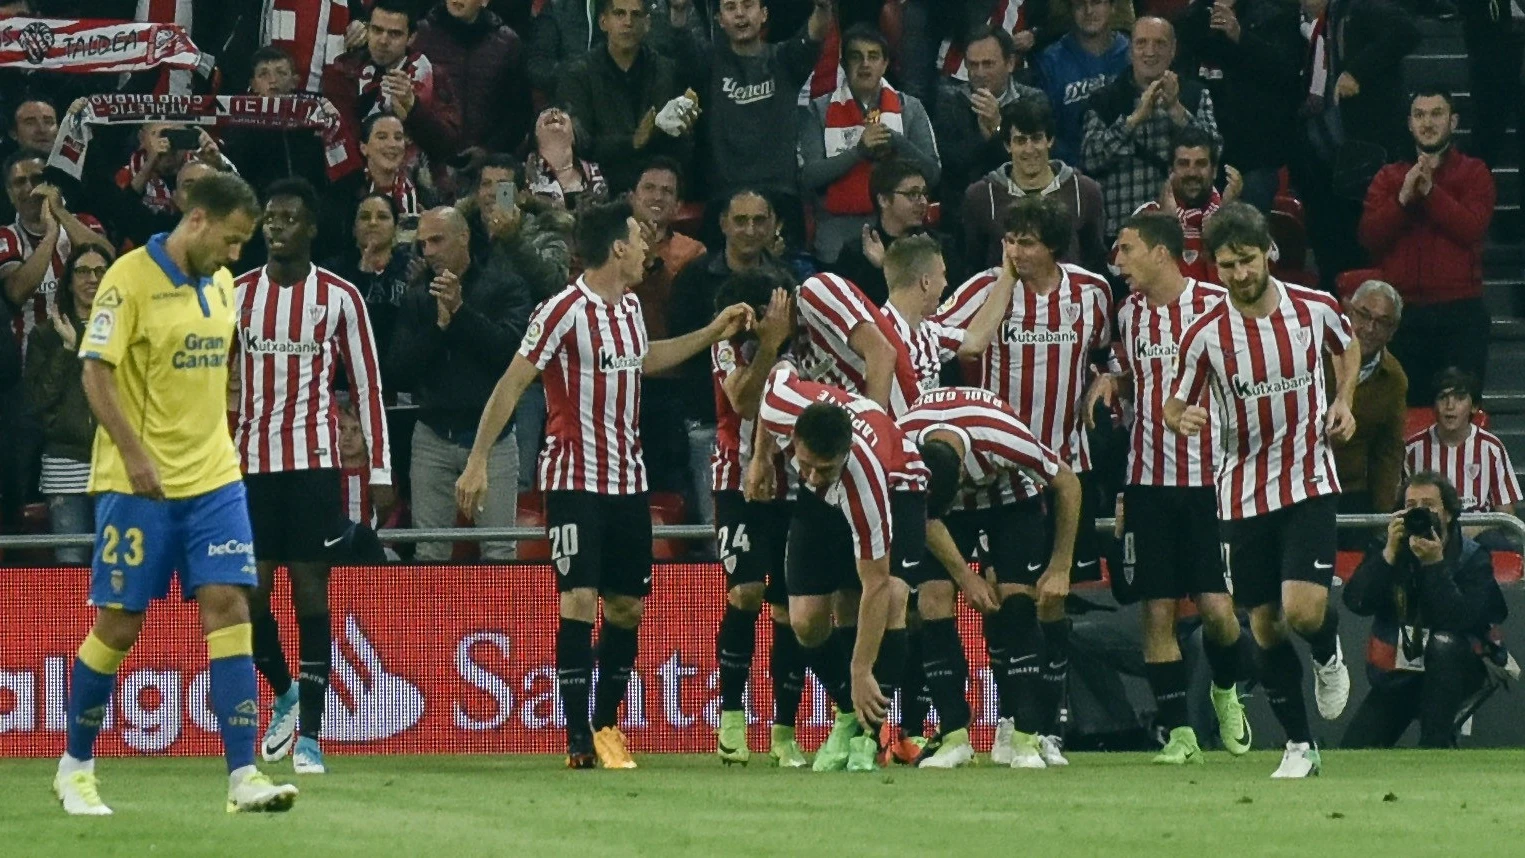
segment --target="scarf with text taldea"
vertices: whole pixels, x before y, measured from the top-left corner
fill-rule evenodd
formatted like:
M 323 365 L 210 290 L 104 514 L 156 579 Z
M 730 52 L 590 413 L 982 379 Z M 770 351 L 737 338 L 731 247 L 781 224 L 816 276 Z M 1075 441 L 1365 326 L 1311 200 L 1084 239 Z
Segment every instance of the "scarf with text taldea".
M 828 159 L 851 149 L 858 144 L 871 117 L 891 130 L 903 133 L 902 100 L 900 93 L 881 80 L 877 103 L 867 116 L 845 83 L 834 92 L 825 112 L 824 131 L 825 154 Z M 824 207 L 832 215 L 868 215 L 874 212 L 869 186 L 871 162 L 859 161 L 844 175 L 827 188 Z

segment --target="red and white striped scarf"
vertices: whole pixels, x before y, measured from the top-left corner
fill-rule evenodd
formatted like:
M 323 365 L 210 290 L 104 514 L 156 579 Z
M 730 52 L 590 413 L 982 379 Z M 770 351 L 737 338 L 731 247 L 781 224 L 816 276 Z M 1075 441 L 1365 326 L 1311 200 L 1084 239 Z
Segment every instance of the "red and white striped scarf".
M 53 19 L 13 17 L 4 20 L 0 32 L 0 67 L 22 68 L 31 71 L 78 73 L 128 73 L 146 71 L 156 68 L 195 69 L 202 60 L 202 54 L 191 41 L 187 28 L 173 20 L 142 23 L 131 21 Z
M 1309 81 L 1308 94 L 1321 99 L 1326 95 L 1330 64 L 1327 37 L 1327 10 L 1314 21 L 1307 36 L 1309 41 L 1308 76 Z
M 88 96 L 83 111 L 65 116 L 47 164 L 80 179 L 84 160 L 96 124 L 142 124 L 152 122 L 167 122 L 208 127 L 257 127 L 286 130 L 309 129 L 322 136 L 328 178 L 333 181 L 361 167 L 362 162 L 353 131 L 327 99 L 309 95 L 267 98 L 249 95 L 223 96 L 110 95 Z
M 159 213 L 173 212 L 175 208 L 172 192 L 168 184 L 161 174 L 155 174 L 146 182 L 142 196 L 142 202 L 150 210 Z M 127 165 L 118 172 L 118 184 L 124 188 L 129 186 L 132 178 L 144 169 L 148 159 L 148 153 L 140 148 L 133 152 Z M 191 153 L 182 153 L 176 168 L 191 157 Z
M 344 52 L 344 37 L 350 21 L 350 11 L 344 0 L 264 0 L 260 38 L 261 44 L 279 48 L 292 58 L 299 91 L 319 92 L 323 69 Z
M 824 124 L 825 154 L 829 158 L 856 146 L 865 129 L 868 118 L 848 87 L 845 83 L 835 91 L 827 107 Z M 874 209 L 869 188 L 871 168 L 867 161 L 859 161 L 843 176 L 827 188 L 825 209 L 833 215 L 857 215 L 872 214 Z M 877 114 L 877 121 L 891 130 L 904 133 L 901 94 L 881 79 L 877 104 L 870 113 Z
M 1024 0 L 995 0 L 989 19 L 990 25 L 1001 29 L 1014 36 L 1019 32 L 1026 28 L 1025 5 Z M 963 81 L 969 79 L 964 60 L 964 47 L 949 40 L 944 40 L 939 53 L 938 66 L 944 75 Z
M 846 77 L 841 60 L 841 34 L 834 17 L 822 41 L 822 45 L 812 72 L 803 86 L 799 95 L 798 104 L 803 107 L 809 105 L 810 101 L 829 94 L 846 84 Z
M 417 215 L 422 213 L 418 198 L 417 187 L 411 176 L 406 162 L 398 171 L 390 187 L 381 187 L 367 174 L 367 195 L 379 193 L 390 196 L 402 215 Z
M 391 111 L 390 99 L 381 93 L 381 80 L 390 69 L 384 69 L 370 62 L 361 69 L 358 80 L 358 91 L 364 111 L 362 119 L 383 111 Z M 435 73 L 431 61 L 421 53 L 413 52 L 402 59 L 396 69 L 405 73 L 413 83 L 416 96 L 420 101 L 429 101 L 434 97 Z M 369 99 L 369 108 L 365 107 Z

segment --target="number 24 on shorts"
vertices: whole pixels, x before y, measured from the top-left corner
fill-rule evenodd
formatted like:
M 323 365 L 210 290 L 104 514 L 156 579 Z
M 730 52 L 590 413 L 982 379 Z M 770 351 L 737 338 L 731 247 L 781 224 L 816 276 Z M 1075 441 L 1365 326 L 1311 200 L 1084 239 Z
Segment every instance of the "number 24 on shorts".
M 125 542 L 125 551 L 120 551 L 120 561 L 129 567 L 136 567 L 144 561 L 144 535 L 141 529 L 134 527 L 119 532 L 115 526 L 107 525 L 102 530 L 103 544 L 100 557 L 104 563 L 114 565 L 119 562 L 119 551 Z

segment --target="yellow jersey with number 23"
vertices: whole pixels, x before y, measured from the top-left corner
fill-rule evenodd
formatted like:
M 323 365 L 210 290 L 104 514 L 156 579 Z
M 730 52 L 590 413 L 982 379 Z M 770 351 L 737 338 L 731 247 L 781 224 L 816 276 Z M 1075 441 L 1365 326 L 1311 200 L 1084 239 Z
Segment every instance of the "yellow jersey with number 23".
M 171 258 L 164 247 L 164 233 L 113 263 L 99 286 L 79 352 L 81 358 L 100 360 L 115 367 L 114 380 L 122 412 L 156 467 L 166 499 L 182 499 L 206 494 L 241 478 L 238 458 L 229 433 L 226 415 L 228 359 L 236 322 L 234 280 L 225 268 L 211 277 L 191 278 Z M 96 430 L 88 492 L 134 493 L 120 451 L 103 426 Z

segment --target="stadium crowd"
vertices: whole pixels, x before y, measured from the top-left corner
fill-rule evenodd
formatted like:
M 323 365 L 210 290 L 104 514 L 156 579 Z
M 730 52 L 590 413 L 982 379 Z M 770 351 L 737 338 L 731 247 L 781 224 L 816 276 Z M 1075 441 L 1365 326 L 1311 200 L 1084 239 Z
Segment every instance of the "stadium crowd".
M 1247 203 L 1269 224 L 1271 274 L 1324 292 L 1359 346 L 1348 393 L 1354 433 L 1330 431 L 1342 514 L 1433 504 L 1446 535 L 1459 512 L 1513 511 L 1522 496 L 1509 455 L 1480 417 L 1490 330 L 1481 263 L 1498 197 L 1493 178 L 1507 124 L 1525 118 L 1521 78 L 1522 8 L 1477 0 L 1409 6 L 1394 0 L 507 0 L 281 0 L 205 3 L 0 1 L 0 18 L 83 17 L 180 23 L 212 61 L 200 68 L 103 75 L 0 69 L 4 201 L 0 201 L 0 309 L 13 334 L 0 351 L 0 528 L 93 533 L 87 489 L 95 425 L 77 355 L 103 275 L 117 256 L 175 227 L 205 177 L 235 172 L 259 192 L 264 222 L 230 268 L 243 296 L 295 280 L 355 295 L 342 354 L 309 376 L 317 426 L 338 425 L 339 449 L 302 437 L 302 418 L 282 417 L 276 383 L 245 371 L 227 401 L 246 473 L 340 467 L 348 557 L 439 562 L 477 556 L 475 546 L 378 544 L 372 531 L 390 527 L 503 526 L 554 515 L 540 495 L 561 481 L 552 376 L 527 375 L 496 435 L 477 437 L 521 354 L 549 373 L 535 346 L 568 311 L 551 300 L 606 259 L 586 259 L 578 213 L 627 199 L 645 250 L 627 285 L 651 343 L 699 343 L 644 379 L 637 410 L 644 475 L 664 523 L 716 522 L 721 482 L 717 439 L 734 432 L 710 348 L 731 304 L 748 304 L 766 353 L 769 285 L 844 284 L 887 325 L 957 324 L 916 391 L 960 379 L 1005 399 L 1057 460 L 1038 469 L 1055 488 L 1077 476 L 1076 570 L 1109 552 L 1086 527 L 1125 490 L 1132 433 L 1145 411 L 1092 386 L 1128 364 L 1128 298 L 1167 276 L 1140 260 L 1163 241 L 1137 218 L 1156 213 L 1180 223 L 1179 272 L 1195 284 L 1220 281 L 1209 225 L 1224 207 Z M 1064 312 L 1092 353 L 1072 380 L 1053 375 L 1054 414 L 995 369 L 1002 334 L 977 312 L 1012 261 L 1015 224 L 1080 296 Z M 77 177 L 58 167 L 62 142 L 101 93 L 321 96 L 355 147 L 345 163 L 312 126 L 100 122 Z M 1421 38 L 1415 15 L 1461 15 L 1468 48 L 1474 146 L 1452 145 L 1459 119 L 1451 92 L 1403 73 Z M 1387 683 L 1391 711 L 1362 716 L 1362 741 L 1381 745 L 1408 706 L 1430 745 L 1454 742 L 1450 719 L 1481 681 L 1470 666 L 1442 705 Z M 1389 535 L 1358 571 L 1345 603 L 1403 635 L 1408 604 L 1390 594 L 1398 536 Z M 276 363 L 278 325 L 301 325 L 302 310 L 259 297 L 243 304 L 241 346 Z M 1051 653 L 1067 653 L 1070 620 L 1041 586 L 1010 627 L 1032 628 Z M 1502 532 L 1458 534 L 1434 547 L 1477 580 L 1476 546 L 1517 549 Z M 1446 590 L 1457 633 L 1487 640 L 1502 599 L 1474 607 Z M 769 396 L 831 376 L 832 367 L 802 366 L 800 382 L 768 380 L 760 420 L 787 438 L 798 415 L 768 417 Z M 928 236 L 944 267 L 908 299 L 895 267 L 921 269 L 915 237 Z M 1316 620 L 1289 611 L 1288 621 L 1315 649 L 1315 673 L 1342 661 Z M 823 631 L 794 616 L 799 660 L 825 681 Z M 1230 604 L 1203 613 L 1211 648 L 1233 648 L 1240 625 Z M 479 472 L 492 487 L 479 504 L 459 508 L 458 482 Z M 1145 667 L 1180 662 L 1151 630 L 1145 622 Z M 737 624 L 756 619 L 763 595 L 732 593 Z M 1047 742 L 1055 714 L 1022 712 L 1023 730 Z M 513 560 L 515 544 L 485 542 L 480 560 Z M 563 597 L 563 628 L 595 618 Z M 1162 668 L 1148 673 L 1157 692 L 1185 682 Z M 1062 678 L 1066 660 L 1051 655 L 1033 675 Z M 605 630 L 639 622 L 605 603 Z M 915 676 L 937 698 L 930 654 Z M 1409 407 L 1433 408 L 1434 420 L 1409 428 Z M 601 682 L 592 727 L 611 722 Z M 836 312 L 798 297 L 801 319 Z M 85 549 L 58 549 L 59 563 L 88 563 Z M 970 601 L 1008 595 L 959 583 Z M 1035 743 L 1031 754 L 1055 765 L 1059 748 Z M 874 365 L 873 348 L 853 342 L 854 359 Z M 737 632 L 720 631 L 722 670 Z M 1329 393 L 1346 388 L 1332 357 Z

